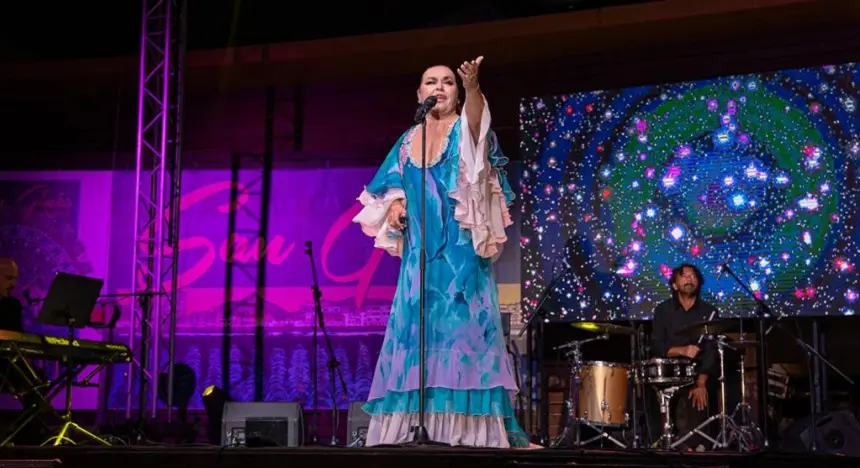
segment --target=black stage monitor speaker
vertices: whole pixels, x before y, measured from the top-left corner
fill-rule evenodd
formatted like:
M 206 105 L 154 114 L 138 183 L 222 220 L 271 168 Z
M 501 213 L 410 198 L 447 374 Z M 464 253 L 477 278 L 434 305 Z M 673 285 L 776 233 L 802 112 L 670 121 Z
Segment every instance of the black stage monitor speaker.
M 303 445 L 302 409 L 300 404 L 295 402 L 229 402 L 224 405 L 222 417 L 222 425 L 221 440 L 222 446 L 269 446 L 298 447 Z
M 371 417 L 361 407 L 366 403 L 362 401 L 354 401 L 350 403 L 348 414 L 347 441 L 347 445 L 353 447 L 364 446 L 367 431 Z
M 816 437 L 818 453 L 837 454 L 854 457 L 860 457 L 860 424 L 852 413 L 848 411 L 832 411 L 817 416 Z M 782 446 L 783 450 L 809 452 L 812 442 L 811 417 L 807 417 L 799 420 L 786 430 L 783 439 Z

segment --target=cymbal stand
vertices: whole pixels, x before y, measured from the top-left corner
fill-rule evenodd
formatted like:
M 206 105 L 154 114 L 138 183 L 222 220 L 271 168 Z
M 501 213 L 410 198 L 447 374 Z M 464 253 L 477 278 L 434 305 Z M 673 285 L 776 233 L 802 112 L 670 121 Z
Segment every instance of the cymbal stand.
M 550 448 L 556 448 L 567 444 L 573 434 L 573 440 L 569 445 L 576 446 L 581 445 L 581 432 L 578 423 L 577 413 L 579 402 L 579 389 L 581 381 L 582 355 L 581 346 L 585 340 L 573 341 L 561 346 L 555 348 L 556 350 L 570 347 L 572 350 L 566 353 L 569 361 L 571 373 L 571 382 L 568 399 L 565 403 L 567 417 L 563 431 L 550 443 Z
M 755 422 L 749 419 L 752 412 L 752 407 L 747 401 L 745 375 L 745 365 L 744 354 L 742 351 L 739 361 L 740 389 L 740 400 L 729 417 L 729 421 L 733 421 L 737 424 L 735 428 L 729 435 L 728 445 L 731 445 L 735 440 L 738 444 L 738 450 L 742 452 L 748 452 L 754 449 L 753 444 L 756 444 L 756 433 L 761 434 Z M 739 417 L 740 423 L 736 422 Z
M 733 419 L 729 418 L 726 413 L 725 371 L 724 360 L 724 349 L 729 346 L 725 342 L 726 337 L 721 334 L 715 337 L 719 359 L 719 366 L 720 372 L 718 380 L 720 385 L 719 412 L 703 421 L 703 422 L 673 443 L 671 447 L 675 448 L 679 445 L 685 442 L 694 435 L 699 435 L 713 444 L 712 449 L 723 448 L 728 448 L 728 430 L 739 432 L 741 431 Z M 720 421 L 720 432 L 715 439 L 701 430 L 714 421 Z
M 631 372 L 629 380 L 631 384 L 629 387 L 632 395 L 632 411 L 631 409 L 632 418 L 628 418 L 633 421 L 631 427 L 632 435 L 632 448 L 636 449 L 640 448 L 640 437 L 638 428 L 639 420 L 638 405 L 640 384 L 636 367 L 639 335 L 639 331 L 637 328 L 635 333 L 631 334 L 630 339 L 631 350 L 630 353 L 630 370 Z M 631 320 L 631 324 L 635 325 Z

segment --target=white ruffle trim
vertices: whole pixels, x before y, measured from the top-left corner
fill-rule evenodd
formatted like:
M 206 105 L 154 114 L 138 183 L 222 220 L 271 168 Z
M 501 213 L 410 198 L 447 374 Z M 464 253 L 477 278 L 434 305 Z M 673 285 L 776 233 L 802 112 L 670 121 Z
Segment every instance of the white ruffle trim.
M 477 255 L 484 258 L 490 258 L 494 261 L 500 257 L 503 245 L 507 240 L 505 228 L 511 225 L 512 221 L 502 188 L 499 182 L 497 171 L 490 166 L 488 154 L 489 149 L 488 140 L 491 117 L 485 97 L 478 142 L 473 141 L 465 111 L 461 116 L 461 136 L 459 146 L 460 157 L 457 187 L 449 192 L 449 197 L 456 201 L 454 217 L 459 223 L 461 228 L 471 230 L 473 246 Z
M 403 235 L 401 231 L 390 226 L 387 219 L 388 211 L 392 203 L 396 200 L 403 200 L 405 205 L 405 192 L 401 189 L 390 189 L 381 197 L 376 197 L 365 190 L 360 194 L 358 201 L 363 205 L 363 209 L 354 217 L 352 221 L 360 224 L 363 232 L 367 235 L 374 238 L 374 246 L 383 249 L 393 256 L 401 257 L 403 248 Z
M 431 441 L 445 443 L 454 446 L 460 446 L 490 448 L 511 448 L 503 418 L 499 416 L 474 416 L 452 413 L 425 413 L 424 423 Z M 369 425 L 365 445 L 369 446 L 407 443 L 413 440 L 412 428 L 418 426 L 418 413 L 395 413 L 391 414 L 372 416 Z

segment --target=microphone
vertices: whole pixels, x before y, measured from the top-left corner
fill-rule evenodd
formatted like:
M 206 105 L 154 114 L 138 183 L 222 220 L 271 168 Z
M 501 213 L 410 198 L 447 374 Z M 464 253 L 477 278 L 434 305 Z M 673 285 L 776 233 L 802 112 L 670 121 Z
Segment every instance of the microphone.
M 722 275 L 728 267 L 728 264 L 731 258 L 731 254 L 729 254 L 726 258 L 726 260 L 718 265 L 718 273 L 716 277 L 718 281 Z
M 768 308 L 767 307 L 767 311 L 771 313 L 769 314 L 773 317 L 775 314 L 775 320 L 769 325 L 767 329 L 764 333 L 765 336 L 769 335 L 770 333 L 779 323 L 785 316 L 785 314 L 781 313 L 774 314 L 772 310 Z
M 723 274 L 729 266 L 729 262 L 732 258 L 732 254 L 730 254 L 726 256 L 726 260 L 718 265 L 717 266 L 717 281 L 719 281 L 721 276 L 723 276 Z
M 437 97 L 432 95 L 426 98 L 425 101 L 421 104 L 416 112 L 414 120 L 416 124 L 423 122 L 427 113 L 436 105 L 437 101 Z
M 718 311 L 714 310 L 713 310 L 707 320 L 707 322 L 712 322 L 715 317 Z M 698 343 L 699 344 L 701 344 L 706 334 L 702 334 L 699 338 Z

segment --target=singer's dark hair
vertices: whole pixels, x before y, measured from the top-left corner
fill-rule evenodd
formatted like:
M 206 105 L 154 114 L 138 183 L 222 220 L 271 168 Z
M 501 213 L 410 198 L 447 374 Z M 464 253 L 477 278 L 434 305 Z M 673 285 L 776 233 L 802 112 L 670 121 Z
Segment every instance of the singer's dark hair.
M 669 285 L 671 289 L 673 296 L 677 296 L 678 293 L 671 287 L 682 275 L 686 267 L 692 270 L 697 279 L 697 288 L 695 292 L 696 296 L 698 297 L 705 282 L 704 276 L 703 275 L 699 268 L 692 264 L 684 263 L 674 268 L 670 277 Z

